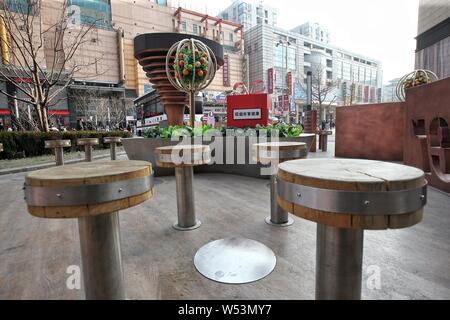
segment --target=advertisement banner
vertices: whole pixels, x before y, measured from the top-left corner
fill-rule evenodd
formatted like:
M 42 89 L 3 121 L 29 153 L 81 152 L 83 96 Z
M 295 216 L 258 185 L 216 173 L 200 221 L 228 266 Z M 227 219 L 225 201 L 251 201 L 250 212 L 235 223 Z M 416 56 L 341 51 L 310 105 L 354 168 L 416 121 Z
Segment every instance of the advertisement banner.
M 223 85 L 228 87 L 229 85 L 230 87 L 230 76 L 229 61 L 229 57 L 228 55 L 224 55 L 224 64 L 222 68 L 223 74 Z
M 288 72 L 287 75 L 288 92 L 288 95 L 291 96 L 293 95 L 293 81 L 292 72 Z
M 269 94 L 273 94 L 274 90 L 274 70 L 273 68 L 269 68 L 268 71 L 268 92 Z

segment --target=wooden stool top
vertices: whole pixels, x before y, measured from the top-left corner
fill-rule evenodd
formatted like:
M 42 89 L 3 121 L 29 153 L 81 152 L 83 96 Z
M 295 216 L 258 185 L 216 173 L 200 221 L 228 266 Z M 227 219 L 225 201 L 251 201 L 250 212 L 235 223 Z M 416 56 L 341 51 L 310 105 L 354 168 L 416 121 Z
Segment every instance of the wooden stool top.
M 71 145 L 71 140 L 46 140 L 45 143 L 45 148 L 49 149 L 52 148 L 57 148 L 70 147 Z
M 35 171 L 27 175 L 25 181 L 25 194 L 29 212 L 35 216 L 47 218 L 73 218 L 110 213 L 138 205 L 151 197 L 153 193 L 152 167 L 150 162 L 124 160 L 120 161 L 86 162 L 71 165 L 61 166 Z
M 104 137 L 103 142 L 107 144 L 112 143 L 120 143 L 121 141 L 121 137 Z
M 86 145 L 92 145 L 90 146 L 98 145 L 99 143 L 99 139 L 97 138 L 79 138 L 81 139 L 77 139 L 77 145 L 81 146 Z
M 291 160 L 305 158 L 306 156 L 306 143 L 300 142 L 267 142 L 265 143 L 258 143 L 253 145 L 253 160 L 265 164 L 267 164 L 273 161 L 281 162 Z
M 156 158 L 156 162 L 159 167 L 168 168 L 183 166 L 194 166 L 206 164 L 210 163 L 210 149 L 208 145 L 177 145 L 173 146 L 169 146 L 161 147 L 155 149 Z
M 426 182 L 423 170 L 411 167 L 392 163 L 366 160 L 344 159 L 308 159 L 284 162 L 278 166 L 279 192 L 278 203 L 286 210 L 300 217 L 323 224 L 343 228 L 374 229 L 392 229 L 408 227 L 422 221 L 423 207 L 426 202 Z

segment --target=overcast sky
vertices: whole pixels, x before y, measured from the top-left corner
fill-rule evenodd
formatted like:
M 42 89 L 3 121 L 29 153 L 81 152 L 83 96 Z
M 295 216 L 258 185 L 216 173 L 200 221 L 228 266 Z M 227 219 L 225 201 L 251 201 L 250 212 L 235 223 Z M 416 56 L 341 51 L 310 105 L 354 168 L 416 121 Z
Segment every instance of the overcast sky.
M 331 36 L 331 44 L 378 60 L 383 64 L 383 82 L 385 83 L 394 78 L 400 77 L 413 70 L 414 66 L 415 37 L 417 36 L 418 0 L 285 0 L 265 0 L 264 2 L 278 9 L 278 28 L 290 29 L 307 21 L 318 22 L 329 28 Z M 232 0 L 172 0 L 172 6 L 180 5 L 198 11 L 207 12 L 211 15 L 215 15 L 232 3 Z

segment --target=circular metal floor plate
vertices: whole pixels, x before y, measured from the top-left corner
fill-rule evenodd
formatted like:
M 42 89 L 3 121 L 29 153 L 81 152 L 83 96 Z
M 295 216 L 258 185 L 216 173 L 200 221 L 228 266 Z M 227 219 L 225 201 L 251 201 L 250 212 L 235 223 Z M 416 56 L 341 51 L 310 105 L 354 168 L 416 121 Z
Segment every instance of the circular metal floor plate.
M 210 242 L 199 249 L 195 255 L 194 260 L 194 264 L 199 273 L 207 278 L 218 282 L 230 284 L 241 284 L 253 282 L 262 279 L 271 273 L 275 267 L 276 263 L 276 258 L 274 253 L 271 249 L 259 242 L 250 239 L 242 238 L 228 238 Z

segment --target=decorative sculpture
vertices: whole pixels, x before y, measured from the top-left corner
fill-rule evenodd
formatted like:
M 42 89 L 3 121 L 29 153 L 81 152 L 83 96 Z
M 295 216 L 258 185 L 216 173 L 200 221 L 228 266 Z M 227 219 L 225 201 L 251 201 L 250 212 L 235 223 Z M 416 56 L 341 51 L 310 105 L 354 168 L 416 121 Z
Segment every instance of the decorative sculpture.
M 412 72 L 406 75 L 400 79 L 397 85 L 396 90 L 396 94 L 397 98 L 401 101 L 405 101 L 405 89 L 406 89 L 430 83 L 439 80 L 435 73 L 429 70 L 424 70 L 420 69 Z
M 172 46 L 169 50 L 166 57 L 166 72 L 168 79 L 172 85 L 178 90 L 189 94 L 190 116 L 190 126 L 194 127 L 195 117 L 195 94 L 209 86 L 215 76 L 217 65 L 217 61 L 213 52 L 209 47 L 199 40 L 191 38 L 179 41 Z

